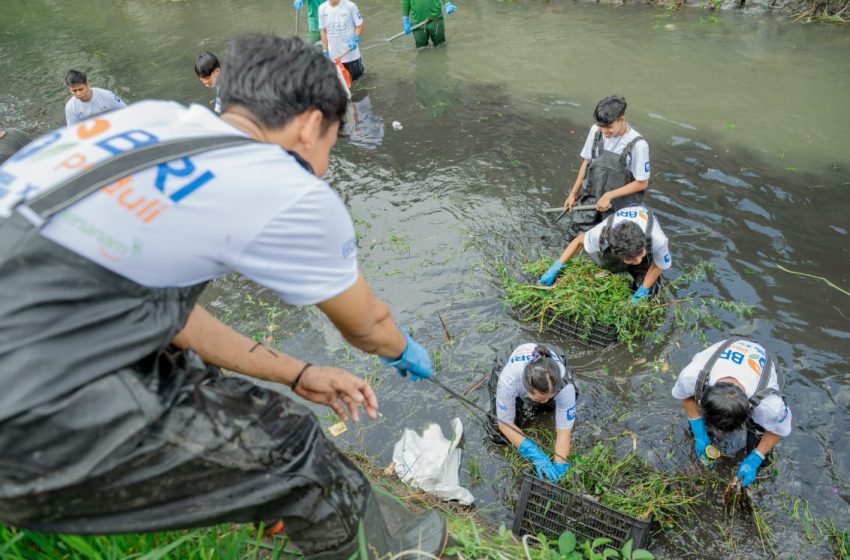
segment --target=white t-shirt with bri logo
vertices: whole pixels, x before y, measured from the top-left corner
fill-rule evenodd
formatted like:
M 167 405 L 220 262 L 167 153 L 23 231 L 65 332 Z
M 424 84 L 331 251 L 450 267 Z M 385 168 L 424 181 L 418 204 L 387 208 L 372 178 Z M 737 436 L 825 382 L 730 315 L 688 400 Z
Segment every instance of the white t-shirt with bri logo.
M 633 177 L 637 180 L 649 180 L 650 173 L 649 144 L 644 140 L 640 140 L 635 145 L 631 154 L 627 155 L 626 163 L 630 170 Z M 622 154 L 631 141 L 640 135 L 636 130 L 630 128 L 624 135 L 607 138 L 603 135 L 603 148 L 616 154 Z M 592 151 L 594 140 L 599 129 L 598 125 L 592 125 L 580 155 L 584 160 L 593 160 Z
M 526 363 L 532 359 L 533 350 L 537 345 L 533 343 L 527 343 L 519 346 L 513 351 L 507 363 L 499 374 L 496 396 L 497 419 L 507 423 L 513 423 L 516 416 L 516 397 L 527 397 L 528 392 L 525 388 L 522 379 Z M 575 421 L 576 413 L 576 399 L 575 388 L 573 384 L 567 384 L 554 398 L 556 409 L 556 429 L 571 429 Z M 555 353 L 554 358 L 558 363 L 563 378 L 566 371 L 561 359 Z
M 658 217 L 654 215 L 653 228 L 651 233 L 653 262 L 660 270 L 667 270 L 673 265 L 668 246 L 668 240 L 659 223 Z M 649 211 L 645 206 L 637 205 L 624 208 L 616 212 L 612 226 L 624 221 L 631 221 L 637 223 L 645 235 L 648 224 Z M 600 238 L 607 225 L 607 219 L 603 221 L 584 233 L 584 249 L 593 260 L 599 264 L 594 257 L 600 251 Z
M 100 88 L 92 87 L 92 99 L 88 102 L 84 102 L 74 97 L 70 98 L 65 107 L 66 125 L 69 126 L 93 116 L 112 110 L 126 107 L 126 105 L 119 96 L 108 90 Z
M 356 27 L 363 25 L 363 19 L 358 8 L 355 3 L 348 0 L 341 0 L 337 6 L 331 6 L 330 1 L 322 3 L 319 7 L 319 29 L 327 31 L 328 47 L 330 56 L 334 60 L 349 49 L 348 44 L 355 32 Z M 345 63 L 361 59 L 360 48 L 356 48 L 340 59 Z
M 327 184 L 305 169 L 279 145 L 253 143 L 205 152 L 149 168 L 101 189 L 54 216 L 42 229 L 42 235 L 80 255 L 142 285 L 153 287 L 178 287 L 194 285 L 235 271 L 277 292 L 286 303 L 301 305 L 320 303 L 352 287 L 358 276 L 353 224 L 341 200 Z M 199 104 L 187 108 L 175 102 L 147 101 L 56 131 L 33 142 L 0 167 L 0 218 L 8 216 L 20 201 L 79 173 L 81 169 L 139 145 L 172 139 L 227 134 L 245 136 Z
M 766 351 L 760 344 L 745 339 L 735 342 L 719 356 L 706 381 L 706 386 L 713 386 L 720 378 L 731 377 L 743 385 L 745 394 L 749 399 L 755 394 L 766 360 Z M 791 423 L 792 415 L 782 398 L 774 394 L 765 397 L 757 407 L 752 410 L 752 420 L 766 430 L 782 437 L 788 436 L 792 429 Z M 723 341 L 721 341 L 696 354 L 688 365 L 682 370 L 672 391 L 673 397 L 681 400 L 695 396 L 697 378 L 703 367 Z M 769 379 L 767 387 L 779 390 L 775 364 L 768 373 Z

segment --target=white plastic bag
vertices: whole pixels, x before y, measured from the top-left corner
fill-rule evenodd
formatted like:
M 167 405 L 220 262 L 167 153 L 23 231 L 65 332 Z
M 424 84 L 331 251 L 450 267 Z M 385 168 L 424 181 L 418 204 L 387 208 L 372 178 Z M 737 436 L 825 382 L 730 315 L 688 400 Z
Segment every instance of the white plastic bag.
M 405 429 L 401 439 L 394 445 L 393 458 L 396 473 L 404 482 L 446 501 L 455 500 L 466 506 L 473 503 L 474 497 L 469 491 L 459 485 L 459 471 L 461 451 L 457 448 L 463 432 L 462 424 L 459 418 L 454 418 L 451 422 L 453 432 L 451 442 L 445 438 L 440 427 L 436 424 L 429 424 L 421 435 L 410 429 Z

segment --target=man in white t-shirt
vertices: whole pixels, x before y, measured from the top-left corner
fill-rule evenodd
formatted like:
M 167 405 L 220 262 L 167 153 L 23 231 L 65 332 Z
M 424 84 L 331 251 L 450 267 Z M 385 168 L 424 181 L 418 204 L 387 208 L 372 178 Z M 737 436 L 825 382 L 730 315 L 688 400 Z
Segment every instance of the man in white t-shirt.
M 429 353 L 401 329 L 358 271 L 354 228 L 343 202 L 323 179 L 347 102 L 333 64 L 301 39 L 252 34 L 232 42 L 218 83 L 225 112 L 219 117 L 204 107 L 150 100 L 46 134 L 16 153 L 0 169 L 0 282 L 11 296 L 0 300 L 0 522 L 27 529 L 67 533 L 146 532 L 224 523 L 264 522 L 276 531 L 285 525 L 287 536 L 310 558 L 348 558 L 358 550 L 358 527 L 381 558 L 418 546 L 438 557 L 446 543 L 446 524 L 435 511 L 414 515 L 397 508 L 391 534 L 367 478 L 326 439 L 315 415 L 292 395 L 331 407 L 340 417 L 358 419 L 360 405 L 371 419 L 377 417 L 377 397 L 366 381 L 346 371 L 310 363 L 238 334 L 195 303 L 207 281 L 235 272 L 275 292 L 288 305 L 316 305 L 348 341 L 414 381 L 433 375 Z M 263 389 L 241 376 L 223 375 L 219 367 L 279 384 L 279 390 Z
M 627 122 L 625 116 L 627 105 L 625 98 L 618 96 L 609 96 L 599 102 L 594 111 L 595 123 L 591 128 L 581 152 L 582 162 L 573 186 L 563 204 L 568 210 L 577 204 L 582 206 L 595 205 L 597 209 L 578 211 L 573 216 L 565 236 L 569 240 L 598 223 L 611 212 L 627 206 L 641 203 L 650 178 L 649 144 Z
M 715 457 L 706 427 L 722 432 L 734 431 L 750 421 L 765 431 L 759 442 L 747 442 L 753 448 L 739 466 L 737 476 L 744 488 L 754 481 L 758 470 L 767 455 L 780 440 L 792 432 L 792 415 L 784 400 L 780 395 L 776 367 L 773 359 L 763 346 L 751 340 L 734 337 L 715 344 L 696 354 L 688 365 L 682 370 L 672 391 L 673 398 L 682 400 L 694 437 L 696 455 L 704 464 Z
M 66 104 L 65 108 L 66 124 L 69 126 L 93 116 L 115 109 L 126 107 L 126 105 L 119 96 L 108 90 L 100 88 L 92 88 L 88 83 L 86 73 L 71 69 L 66 73 L 65 82 L 72 96 Z
M 329 0 L 319 6 L 319 24 L 322 47 L 326 56 L 332 60 L 341 62 L 350 75 L 352 81 L 359 79 L 365 72 L 359 48 L 359 43 L 363 28 L 363 19 L 357 5 L 349 0 Z
M 628 272 L 633 278 L 631 289 L 633 293 L 631 301 L 633 304 L 655 295 L 659 288 L 662 271 L 669 269 L 673 265 L 668 246 L 668 240 L 653 212 L 645 206 L 629 206 L 609 215 L 605 221 L 582 233 L 572 240 L 562 254 L 538 280 L 539 284 L 550 287 L 565 263 L 583 248 L 595 263 L 612 272 Z
M 576 415 L 576 390 L 569 367 L 558 354 L 547 347 L 531 343 L 525 343 L 516 348 L 501 371 L 494 371 L 488 387 L 491 400 L 491 421 L 497 425 L 488 427 L 494 442 L 502 444 L 506 440 L 516 447 L 521 455 L 533 463 L 539 477 L 557 481 L 567 473 L 570 465 L 567 461 L 569 455 L 572 429 Z M 535 406 L 546 405 L 554 402 L 556 435 L 554 450 L 554 461 L 550 461 L 547 454 L 521 432 L 520 425 L 526 420 L 525 405 L 530 400 Z

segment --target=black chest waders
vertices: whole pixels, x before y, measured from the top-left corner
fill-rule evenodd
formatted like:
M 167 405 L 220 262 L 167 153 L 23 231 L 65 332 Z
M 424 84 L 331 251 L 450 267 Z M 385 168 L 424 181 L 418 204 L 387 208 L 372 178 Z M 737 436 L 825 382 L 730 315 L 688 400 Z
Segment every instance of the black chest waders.
M 613 273 L 628 272 L 633 279 L 631 287 L 632 292 L 636 291 L 638 287 L 642 285 L 643 281 L 653 261 L 652 240 L 652 233 L 655 221 L 653 212 L 647 208 L 648 216 L 645 237 L 646 254 L 640 263 L 633 265 L 627 265 L 620 257 L 615 254 L 611 248 L 610 236 L 612 231 L 615 214 L 610 214 L 606 219 L 605 225 L 600 235 L 598 253 L 589 254 L 590 258 L 601 267 Z M 662 279 L 660 275 L 651 288 L 649 298 L 655 297 L 662 286 Z
M 597 131 L 593 142 L 590 161 L 578 196 L 577 205 L 595 205 L 604 194 L 624 186 L 634 180 L 628 165 L 628 160 L 636 144 L 642 137 L 638 136 L 628 143 L 621 154 L 604 149 L 604 138 L 601 131 Z M 580 233 L 588 230 L 616 211 L 631 205 L 642 204 L 644 191 L 613 199 L 609 210 L 601 213 L 595 210 L 585 210 L 575 212 L 570 225 L 564 235 L 568 243 Z
M 438 555 L 446 541 L 446 525 L 436 512 L 414 515 L 374 492 L 364 475 L 326 439 L 314 413 L 278 392 L 262 388 L 241 377 L 223 376 L 218 368 L 204 364 L 197 355 L 168 345 L 187 319 L 204 285 L 181 288 L 147 288 L 120 276 L 42 237 L 38 229 L 55 214 L 117 179 L 162 162 L 249 142 L 246 138 L 231 136 L 162 143 L 111 159 L 19 206 L 10 218 L 0 220 L 0 281 L 9 297 L 0 298 L 0 522 L 41 532 L 101 534 L 187 529 L 221 523 L 273 523 L 282 519 L 286 533 L 308 558 L 347 559 L 358 549 L 357 530 L 362 522 L 368 544 L 385 555 L 421 544 L 423 551 Z
M 730 337 L 722 342 L 702 367 L 697 378 L 695 388 L 695 400 L 699 407 L 711 373 L 719 357 L 733 344 L 739 341 L 748 341 L 748 339 L 736 337 Z M 770 395 L 778 395 L 784 402 L 784 397 L 776 389 L 768 387 L 771 371 L 774 367 L 775 360 L 770 352 L 766 352 L 766 360 L 754 394 L 748 399 L 751 413 L 761 402 L 764 398 Z M 764 429 L 753 421 L 751 415 L 747 418 L 746 429 L 746 453 L 749 454 L 757 445 L 763 435 Z

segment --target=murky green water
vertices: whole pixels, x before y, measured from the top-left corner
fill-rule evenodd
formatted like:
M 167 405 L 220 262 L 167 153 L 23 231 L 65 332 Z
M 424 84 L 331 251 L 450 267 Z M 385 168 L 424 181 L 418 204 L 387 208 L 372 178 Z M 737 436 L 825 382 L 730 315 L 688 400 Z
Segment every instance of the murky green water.
M 788 513 L 789 496 L 809 499 L 813 515 L 833 518 L 840 529 L 850 526 L 850 436 L 850 298 L 817 280 L 784 272 L 776 265 L 828 278 L 850 290 L 847 195 L 850 191 L 850 65 L 850 33 L 839 27 L 794 25 L 780 19 L 688 10 L 670 15 L 656 9 L 545 3 L 469 0 L 448 21 L 448 48 L 417 53 L 406 38 L 387 45 L 382 39 L 400 31 L 397 3 L 359 2 L 367 24 L 362 44 L 368 76 L 355 92 L 358 126 L 336 149 L 329 178 L 356 216 L 362 269 L 378 294 L 439 358 L 442 379 L 460 391 L 490 371 L 495 356 L 526 340 L 541 339 L 564 347 L 579 370 L 582 394 L 574 439 L 579 446 L 626 429 L 638 433 L 638 449 L 660 468 L 690 468 L 691 447 L 681 407 L 669 394 L 677 372 L 702 345 L 682 332 L 670 332 L 642 365 L 621 347 L 600 353 L 538 335 L 504 308 L 493 265 L 496 256 L 509 263 L 561 250 L 560 234 L 537 208 L 560 204 L 580 162 L 578 155 L 597 99 L 614 92 L 627 96 L 629 122 L 650 141 L 653 169 L 649 198 L 671 240 L 677 273 L 703 260 L 716 262 L 716 271 L 695 290 L 755 305 L 754 321 L 727 321 L 765 343 L 783 363 L 784 391 L 794 414 L 795 430 L 776 452 L 777 480 L 763 486 L 755 498 L 773 527 L 776 551 L 802 557 L 826 557 L 822 544 L 807 542 L 804 523 Z M 162 1 L 3 1 L 0 33 L 0 124 L 42 133 L 63 123 L 63 74 L 70 66 L 87 71 L 93 84 L 114 89 L 130 101 L 154 97 L 209 104 L 213 97 L 194 77 L 192 64 L 201 49 L 222 53 L 227 39 L 242 30 L 294 32 L 290 2 Z M 465 424 L 464 465 L 471 457 L 483 468 L 485 481 L 471 487 L 480 505 L 497 521 L 510 521 L 508 474 L 500 451 L 481 443 L 480 424 L 428 382 L 411 385 L 345 345 L 325 319 L 314 311 L 275 308 L 273 295 L 241 280 L 229 279 L 213 284 L 205 299 L 219 315 L 250 334 L 273 336 L 280 346 L 306 359 L 336 364 L 376 378 L 384 419 L 350 430 L 341 439 L 387 464 L 401 429 L 460 415 Z M 714 524 L 718 508 L 709 506 L 695 539 L 658 537 L 652 549 L 662 557 L 766 557 L 747 522 L 738 522 L 733 531 L 734 551 Z M 437 314 L 445 320 L 453 341 L 448 343 Z M 471 394 L 485 405 L 484 388 Z M 651 364 L 668 362 L 666 373 Z

